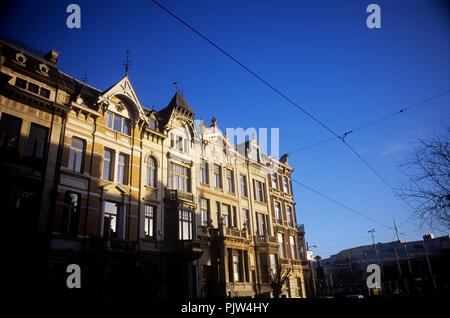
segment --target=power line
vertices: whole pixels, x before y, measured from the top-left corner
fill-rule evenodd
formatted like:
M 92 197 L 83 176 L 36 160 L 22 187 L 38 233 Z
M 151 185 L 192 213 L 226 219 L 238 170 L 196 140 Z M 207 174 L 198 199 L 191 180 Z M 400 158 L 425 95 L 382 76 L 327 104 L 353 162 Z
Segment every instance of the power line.
M 291 179 L 292 181 L 309 190 L 329 200 L 338 205 L 339 205 L 352 212 L 358 214 L 358 215 L 389 229 L 392 230 L 393 228 L 368 216 L 334 199 L 300 182 L 292 178 Z
M 395 192 L 395 190 L 367 161 L 353 148 L 347 143 L 346 143 L 344 139 L 349 132 L 346 133 L 342 136 L 340 136 L 318 119 L 279 90 L 265 80 L 260 76 L 237 60 L 237 59 L 220 47 L 197 30 L 186 22 L 177 16 L 168 9 L 155 0 L 151 0 L 154 3 L 174 18 L 180 22 L 192 31 L 218 50 L 227 57 L 236 63 L 249 73 L 282 97 L 294 106 L 301 110 L 305 114 L 317 123 L 343 142 L 354 154 L 368 166 L 370 170 L 392 190 Z
M 249 73 L 278 94 L 290 103 L 299 109 L 309 117 L 331 133 L 337 138 L 341 139 L 342 138 L 332 130 L 318 119 L 303 108 L 279 90 L 265 80 L 260 76 L 237 60 L 237 59 L 216 44 L 194 28 L 186 22 L 177 16 L 168 9 L 155 0 L 151 0 L 154 3 L 174 18 L 183 24 L 188 28 L 206 41 L 222 53 L 227 57 L 236 63 Z
M 414 108 L 432 100 L 442 96 L 450 92 L 450 89 L 440 93 L 433 96 L 420 101 L 407 107 L 401 109 L 395 112 L 377 119 L 373 121 L 363 125 L 355 129 L 348 131 L 341 136 L 341 138 L 345 138 L 348 135 L 364 129 L 386 120 L 403 113 Z M 332 140 L 335 138 L 328 138 L 321 141 L 302 147 L 293 150 L 287 153 L 292 154 L 296 152 L 305 150 Z

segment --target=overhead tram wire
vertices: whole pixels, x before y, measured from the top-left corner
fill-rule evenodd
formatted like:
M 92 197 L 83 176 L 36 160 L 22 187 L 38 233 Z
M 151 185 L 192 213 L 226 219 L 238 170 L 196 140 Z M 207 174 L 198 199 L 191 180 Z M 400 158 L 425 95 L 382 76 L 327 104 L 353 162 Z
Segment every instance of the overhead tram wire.
M 332 130 L 318 119 L 307 111 L 302 107 L 296 103 L 291 99 L 260 76 L 240 62 L 234 57 L 227 52 L 194 28 L 186 22 L 177 16 L 168 9 L 155 0 L 151 0 L 154 3 L 174 18 L 183 24 L 188 28 L 210 44 L 218 50 L 227 57 L 236 63 L 249 73 L 278 94 L 290 103 L 299 109 L 309 117 L 336 137 L 340 139 L 342 138 Z
M 352 152 L 368 166 L 370 170 L 374 172 L 388 187 L 396 193 L 395 189 L 365 160 L 361 155 L 344 140 L 346 133 L 344 136 L 340 136 L 326 125 L 287 96 L 265 80 L 260 76 L 250 69 L 244 65 L 231 55 L 193 27 L 183 20 L 177 16 L 168 9 L 155 0 L 151 0 L 154 3 L 174 18 L 180 22 L 192 31 L 218 50 L 227 57 L 236 63 L 249 73 L 282 97 L 286 100 L 291 104 L 296 107 L 313 120 L 328 131 L 337 138 L 341 140 Z
M 400 110 L 390 114 L 377 119 L 373 121 L 363 125 L 355 129 L 348 131 L 341 136 L 341 138 L 345 138 L 346 136 L 354 133 L 369 127 L 403 113 L 437 98 L 449 93 L 450 90 L 447 90 L 428 98 L 422 100 L 416 103 L 404 108 L 400 109 Z M 293 150 L 287 153 L 292 154 L 296 152 L 305 150 L 335 139 L 333 138 L 328 138 L 321 141 L 302 147 Z
M 363 213 L 356 210 L 328 196 L 296 180 L 292 178 L 291 179 L 292 181 L 309 190 L 323 197 L 340 206 L 360 216 L 378 224 L 391 230 L 393 230 L 393 227 L 391 227 L 383 223 L 368 216 Z

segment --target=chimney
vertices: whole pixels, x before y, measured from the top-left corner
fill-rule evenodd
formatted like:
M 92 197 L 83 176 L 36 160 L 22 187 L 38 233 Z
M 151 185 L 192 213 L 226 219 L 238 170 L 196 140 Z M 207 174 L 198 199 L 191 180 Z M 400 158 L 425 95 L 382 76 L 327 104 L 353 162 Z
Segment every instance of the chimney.
M 44 55 L 44 59 L 45 59 L 55 64 L 57 64 L 57 62 L 59 54 L 57 51 L 51 50 L 46 54 Z

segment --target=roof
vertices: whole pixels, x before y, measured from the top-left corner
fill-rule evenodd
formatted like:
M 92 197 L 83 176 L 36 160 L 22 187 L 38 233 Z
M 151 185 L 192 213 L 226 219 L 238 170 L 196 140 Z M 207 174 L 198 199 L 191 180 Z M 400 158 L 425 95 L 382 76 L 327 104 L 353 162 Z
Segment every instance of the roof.
M 167 107 L 170 108 L 174 108 L 177 106 L 182 108 L 194 114 L 193 110 L 192 109 L 189 105 L 184 97 L 185 96 L 183 96 L 177 92 L 176 92 L 174 96 Z

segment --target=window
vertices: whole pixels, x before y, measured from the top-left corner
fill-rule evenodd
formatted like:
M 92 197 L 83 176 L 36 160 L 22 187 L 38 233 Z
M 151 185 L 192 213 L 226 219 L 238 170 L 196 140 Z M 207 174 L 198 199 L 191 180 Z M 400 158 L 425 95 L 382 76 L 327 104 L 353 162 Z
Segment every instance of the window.
M 27 83 L 28 82 L 21 78 L 19 78 L 17 77 L 15 81 L 15 86 L 22 88 L 22 89 L 26 89 Z
M 221 209 L 224 227 L 228 228 L 231 227 L 230 216 L 231 211 L 230 210 L 230 206 L 223 203 Z
M 255 180 L 254 181 L 254 186 L 255 196 L 255 200 L 259 201 L 260 202 L 265 202 L 265 184 L 262 182 Z
M 62 234 L 74 235 L 78 235 L 79 216 L 80 200 L 80 194 L 68 191 L 65 194 L 64 207 L 62 221 Z
M 278 224 L 282 224 L 281 210 L 280 203 L 276 202 L 275 202 L 274 206 L 275 218 Z
M 156 187 L 157 173 L 157 169 L 156 160 L 151 156 L 150 155 L 147 159 L 147 185 L 152 187 Z
M 114 115 L 114 124 L 113 128 L 115 131 L 122 132 L 122 118 L 120 116 Z
M 18 88 L 26 89 L 31 92 L 35 94 L 38 94 L 43 97 L 48 99 L 50 96 L 50 90 L 40 87 L 37 85 L 33 83 L 27 81 L 21 78 L 16 77 L 15 84 L 15 86 L 20 87 Z M 27 87 L 27 83 L 28 85 L 28 90 Z
M 106 127 L 107 127 L 121 133 L 128 135 L 130 135 L 130 120 L 119 115 L 111 113 L 112 112 L 107 112 L 106 117 Z
M 204 226 L 208 226 L 209 224 L 209 200 L 202 198 L 200 200 L 201 218 L 201 224 Z
M 50 91 L 47 89 L 41 87 L 40 90 L 40 94 L 39 92 L 40 96 L 41 96 L 48 99 L 50 96 Z
M 289 236 L 289 240 L 291 252 L 291 258 L 293 259 L 297 259 L 297 250 L 295 241 L 295 237 L 293 236 Z
M 32 123 L 30 127 L 30 130 L 25 151 L 24 156 L 42 159 L 44 155 L 45 150 L 47 141 L 47 128 L 41 126 L 36 124 Z
M 206 161 L 207 160 L 202 159 L 200 165 L 200 171 L 201 183 L 208 184 L 208 165 Z
M 265 215 L 261 213 L 257 213 L 258 225 L 258 235 L 263 236 L 265 236 L 267 232 L 267 228 L 266 215 Z
M 290 206 L 286 206 L 286 219 L 287 221 L 289 226 L 293 226 L 293 221 L 292 208 Z
M 284 237 L 282 233 L 278 233 L 278 237 L 279 249 L 280 257 L 282 258 L 286 258 L 286 251 L 285 246 Z
M 297 282 L 297 294 L 299 297 L 303 297 L 302 290 L 302 279 L 300 278 L 296 278 Z
M 214 186 L 218 188 L 222 188 L 221 168 L 221 166 L 214 164 Z
M 248 197 L 247 182 L 247 177 L 244 175 L 240 175 L 241 192 L 241 195 L 245 197 Z
M 149 122 L 149 128 L 152 130 L 156 130 L 156 121 L 154 119 L 150 119 Z
M 150 238 L 154 238 L 155 236 L 155 224 L 156 226 L 155 217 L 155 207 L 150 205 L 145 205 L 144 218 L 144 226 L 145 236 Z
M 113 159 L 113 151 L 105 148 L 104 150 L 103 163 L 103 174 L 102 178 L 105 180 L 113 181 L 113 167 L 114 166 Z
M 181 136 L 175 136 L 176 142 L 176 146 L 175 148 L 179 151 L 183 152 L 183 148 L 184 144 L 183 139 Z
M 124 154 L 120 153 L 122 154 L 119 154 L 118 165 L 118 172 L 117 177 L 118 175 L 118 182 L 122 184 L 127 185 L 128 183 L 128 171 L 129 159 L 128 155 Z
M 285 177 L 282 178 L 283 184 L 283 192 L 288 193 L 289 193 L 289 188 L 288 179 Z
M 169 188 L 174 189 L 181 190 L 186 192 L 190 192 L 190 169 L 186 167 L 174 163 L 170 163 L 169 166 Z
M 251 228 L 250 219 L 249 210 L 247 209 L 242 209 L 242 217 L 243 227 L 247 228 L 248 233 L 251 233 Z
M 234 193 L 234 184 L 233 171 L 228 169 L 226 170 L 227 186 L 228 192 Z
M 275 254 L 270 254 L 270 269 L 273 275 L 276 275 L 277 273 L 278 264 L 277 255 Z
M 179 240 L 191 240 L 192 238 L 192 215 L 191 211 L 179 210 Z
M 8 151 L 17 149 L 20 134 L 21 124 L 21 119 L 7 114 L 3 113 L 0 122 L 0 148 L 4 149 Z
M 85 144 L 84 140 L 81 139 L 76 137 L 73 137 L 71 143 L 69 157 L 69 161 L 68 168 L 73 171 L 81 173 L 82 172 L 84 157 L 85 148 Z
M 174 148 L 179 151 L 184 153 L 189 154 L 189 139 L 183 137 L 172 133 L 171 136 L 171 147 Z
M 109 112 L 107 112 L 106 115 L 106 125 L 108 128 L 112 128 L 113 116 L 113 114 Z
M 255 146 L 254 150 L 253 148 L 251 152 L 252 153 L 252 157 L 253 161 L 258 162 L 259 162 L 259 148 L 258 150 Z
M 33 93 L 38 94 L 39 92 L 39 86 L 33 83 L 29 82 L 28 85 L 28 91 L 32 92 Z
M 242 278 L 241 267 L 241 251 L 237 250 L 233 250 L 233 267 L 234 281 L 236 282 L 240 282 Z
M 236 228 L 238 228 L 237 213 L 236 207 L 231 208 L 233 209 L 233 220 L 232 218 L 233 223 L 232 226 Z
M 118 230 L 120 226 L 118 218 L 119 217 L 118 212 L 118 204 L 113 202 L 105 201 L 104 206 L 105 204 L 104 219 L 104 237 L 107 238 L 118 238 Z
M 262 273 L 261 278 L 261 282 L 264 283 L 269 283 L 268 270 L 268 261 L 267 254 L 263 253 L 260 253 L 259 256 L 260 269 L 260 273 Z
M 272 188 L 277 189 L 278 189 L 278 178 L 276 173 L 272 173 L 271 176 L 271 180 Z

